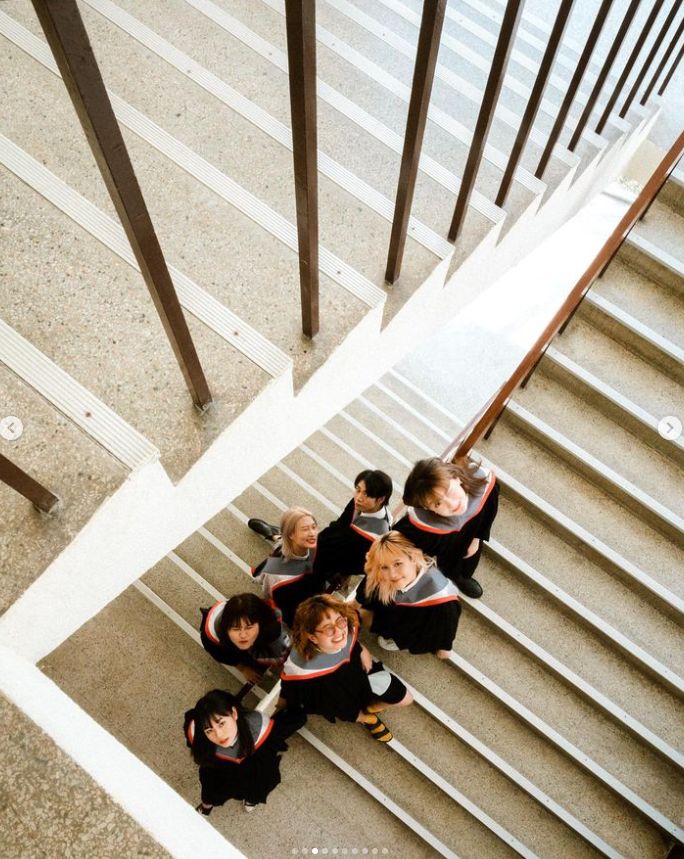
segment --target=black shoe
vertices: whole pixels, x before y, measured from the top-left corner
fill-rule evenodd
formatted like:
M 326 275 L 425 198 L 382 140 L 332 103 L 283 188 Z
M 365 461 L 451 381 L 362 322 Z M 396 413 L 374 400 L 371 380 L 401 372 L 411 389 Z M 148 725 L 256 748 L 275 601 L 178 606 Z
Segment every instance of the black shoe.
M 206 816 L 210 815 L 213 808 L 213 806 L 206 807 L 201 803 L 194 809 L 202 815 Z
M 281 530 L 277 526 L 271 525 L 265 521 L 257 518 L 250 518 L 247 523 L 249 528 L 256 533 L 268 540 L 272 541 L 281 535 Z
M 477 599 L 481 597 L 483 593 L 483 590 L 480 584 L 473 577 L 464 577 L 456 580 L 456 584 L 458 588 L 464 595 L 473 599 Z

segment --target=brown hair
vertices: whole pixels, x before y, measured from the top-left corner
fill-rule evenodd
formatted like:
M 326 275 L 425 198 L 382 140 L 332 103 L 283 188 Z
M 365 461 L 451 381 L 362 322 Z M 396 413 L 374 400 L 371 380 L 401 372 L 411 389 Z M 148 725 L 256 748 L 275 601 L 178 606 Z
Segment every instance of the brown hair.
M 368 553 L 364 569 L 366 576 L 366 592 L 368 596 L 373 596 L 376 592 L 380 601 L 385 604 L 391 603 L 398 589 L 388 578 L 381 573 L 381 566 L 399 556 L 407 557 L 420 568 L 426 568 L 434 563 L 433 559 L 425 556 L 423 552 L 398 531 L 390 531 L 374 541 Z
M 287 561 L 294 556 L 292 538 L 297 525 L 304 517 L 311 517 L 317 526 L 317 521 L 314 515 L 309 511 L 302 507 L 295 506 L 285 511 L 282 515 L 280 521 L 280 525 L 282 536 L 282 555 Z
M 404 488 L 403 499 L 404 504 L 415 507 L 424 508 L 438 499 L 434 495 L 436 490 L 440 489 L 446 492 L 452 479 L 458 479 L 468 495 L 480 495 L 487 482 L 487 478 L 474 476 L 481 465 L 467 455 L 452 462 L 445 462 L 436 457 L 417 461 L 407 478 Z
M 326 613 L 331 610 L 336 611 L 347 619 L 350 634 L 358 624 L 358 615 L 355 609 L 349 604 L 329 594 L 321 594 L 307 599 L 297 607 L 291 629 L 291 634 L 294 648 L 307 660 L 311 660 L 317 651 L 315 646 L 308 636 L 314 634 L 317 627 Z

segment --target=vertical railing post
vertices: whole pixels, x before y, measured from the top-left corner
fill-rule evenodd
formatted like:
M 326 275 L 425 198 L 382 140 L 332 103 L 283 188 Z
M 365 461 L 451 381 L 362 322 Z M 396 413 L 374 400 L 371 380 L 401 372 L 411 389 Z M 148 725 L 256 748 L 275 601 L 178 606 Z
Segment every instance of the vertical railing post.
M 663 55 L 657 68 L 645 90 L 639 103 L 644 106 L 647 102 L 653 89 L 684 30 L 684 17 L 683 17 L 673 37 Z M 666 77 L 665 82 L 657 94 L 661 95 L 664 89 L 673 73 L 677 63 L 681 57 L 684 47 L 682 46 L 678 58 Z
M 522 9 L 524 0 L 508 0 L 503 17 L 500 31 L 472 140 L 448 235 L 449 241 L 455 241 L 459 234 L 475 182 L 486 140 L 494 115 L 494 111 L 500 92 Z
M 447 0 L 425 0 L 420 27 L 399 177 L 385 276 L 387 283 L 394 283 L 399 276 L 406 239 L 420 156 L 426 123 Z
M 59 502 L 59 498 L 43 486 L 28 474 L 0 453 L 0 480 L 30 501 L 36 509 L 48 514 L 54 511 Z
M 574 1 L 575 0 L 562 0 L 531 92 L 509 158 L 495 202 L 501 208 L 504 204 L 517 166 L 528 138 L 538 110 L 556 54 L 559 49 Z
M 653 5 L 645 23 L 632 49 L 619 78 L 596 126 L 596 133 L 601 134 L 617 100 L 636 62 L 651 29 L 663 4 L 664 0 L 653 0 Z M 652 58 L 652 53 L 644 65 L 644 70 Z M 626 111 L 624 107 L 619 116 L 624 117 Z M 630 103 L 633 96 L 629 96 Z
M 125 231 L 195 405 L 203 411 L 211 402 L 211 395 L 147 208 L 134 171 L 83 22 L 75 0 L 31 0 L 97 164 Z
M 682 3 L 675 1 L 671 9 L 654 40 L 653 44 L 633 85 L 623 105 L 619 115 L 622 118 L 626 115 L 657 53 L 664 41 L 667 33 Z
M 302 329 L 305 336 L 313 338 L 319 329 L 319 247 L 316 80 L 316 33 L 315 0 L 285 0 L 286 26 L 296 205 L 302 321 Z
M 600 72 L 567 148 L 571 151 L 575 149 L 592 111 L 599 97 L 601 91 L 619 51 L 623 41 L 640 3 L 640 0 L 632 0 L 610 48 L 608 55 Z
M 536 178 L 541 179 L 552 154 L 553 150 L 562 130 L 578 89 L 611 7 L 614 0 L 603 0 L 577 64 L 541 157 L 535 173 Z
M 683 44 L 665 77 L 657 93 L 658 96 L 662 96 L 667 87 L 668 86 L 673 75 L 684 55 L 684 46 Z

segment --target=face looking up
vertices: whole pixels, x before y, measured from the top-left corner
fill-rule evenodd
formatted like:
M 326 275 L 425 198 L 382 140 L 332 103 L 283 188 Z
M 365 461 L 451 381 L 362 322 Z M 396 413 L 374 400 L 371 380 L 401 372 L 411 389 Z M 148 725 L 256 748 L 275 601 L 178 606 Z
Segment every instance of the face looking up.
M 291 540 L 294 553 L 298 555 L 305 555 L 307 550 L 316 548 L 318 530 L 315 520 L 310 516 L 303 516 L 297 523 L 294 529 Z
M 236 708 L 232 708 L 231 713 L 226 715 L 220 714 L 216 714 L 210 718 L 210 726 L 204 729 L 204 733 L 210 741 L 216 745 L 224 748 L 230 746 L 235 741 L 238 732 L 237 723 L 237 712 Z
M 463 488 L 459 479 L 454 478 L 449 481 L 449 486 L 446 491 L 441 488 L 437 488 L 434 492 L 434 499 L 426 505 L 427 509 L 438 515 L 446 517 L 460 514 L 466 511 L 468 502 L 468 498 L 467 494 Z
M 329 608 L 321 618 L 314 632 L 308 635 L 310 640 L 322 653 L 337 653 L 345 646 L 348 636 L 348 620 L 338 612 Z
M 386 563 L 381 564 L 379 568 L 380 577 L 391 583 L 394 589 L 400 590 L 406 587 L 416 579 L 420 568 L 411 558 L 404 554 L 399 554 L 389 557 Z
M 233 626 L 229 628 L 228 633 L 229 639 L 235 646 L 241 650 L 248 650 L 255 642 L 259 634 L 259 623 L 250 621 L 248 618 L 241 618 L 238 625 Z
M 355 485 L 354 496 L 354 505 L 357 513 L 374 513 L 379 511 L 382 507 L 384 502 L 384 498 L 375 498 L 368 496 L 365 481 L 361 480 Z

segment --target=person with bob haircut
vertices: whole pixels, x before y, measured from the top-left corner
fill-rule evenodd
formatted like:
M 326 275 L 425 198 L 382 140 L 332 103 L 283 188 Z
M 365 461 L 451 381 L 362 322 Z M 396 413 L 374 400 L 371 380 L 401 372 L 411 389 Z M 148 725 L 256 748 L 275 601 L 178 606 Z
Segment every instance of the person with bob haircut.
M 377 714 L 390 707 L 407 706 L 414 700 L 405 685 L 379 662 L 374 662 L 368 650 L 358 642 L 359 624 L 358 614 L 353 606 L 331 595 L 323 594 L 308 599 L 298 607 L 292 629 L 293 648 L 281 672 L 281 695 L 289 709 L 302 708 L 308 714 L 319 714 L 331 722 L 338 720 L 361 723 L 376 741 L 385 742 L 392 740 L 392 734 Z
M 482 541 L 487 541 L 498 508 L 499 486 L 493 473 L 467 456 L 452 462 L 444 462 L 438 458 L 423 459 L 415 464 L 405 483 L 403 501 L 409 507 L 407 512 L 394 526 L 426 554 L 436 558 L 438 568 L 457 585 L 461 592 L 472 599 L 482 597 L 482 586 L 472 577 L 481 557 Z
M 372 541 L 391 528 L 392 518 L 387 506 L 393 491 L 393 484 L 390 476 L 379 470 L 365 469 L 354 478 L 354 493 L 338 519 L 331 522 L 318 536 L 317 557 L 317 567 L 327 580 L 340 587 L 350 575 L 362 575 L 366 554 Z M 248 527 L 272 542 L 280 541 L 281 529 L 260 519 L 249 519 Z
M 257 710 L 245 710 L 236 697 L 227 692 L 217 689 L 211 691 L 198 700 L 194 707 L 185 713 L 184 734 L 194 762 L 198 765 L 201 788 L 201 801 L 196 810 L 209 816 L 214 806 L 219 806 L 231 799 L 241 800 L 245 811 L 251 812 L 261 803 L 265 803 L 269 794 L 280 782 L 280 756 L 287 748 L 286 739 L 304 724 L 305 716 L 300 712 L 279 712 L 272 719 Z
M 369 550 L 365 567 L 366 577 L 360 585 L 356 595 L 364 622 L 369 622 L 371 631 L 378 634 L 378 644 L 386 650 L 407 650 L 412 654 L 435 653 L 440 659 L 448 658 L 457 629 L 461 608 L 457 588 L 424 554 L 398 531 L 391 531 L 376 540 Z
M 280 612 L 252 592 L 231 596 L 227 601 L 219 601 L 210 608 L 201 608 L 202 620 L 200 628 L 201 642 L 206 651 L 218 662 L 237 667 L 250 683 L 259 683 L 265 671 L 271 669 L 278 675 L 290 650 L 290 640 L 280 621 Z
M 296 608 L 303 601 L 313 595 L 325 590 L 325 580 L 321 576 L 316 565 L 316 554 L 318 531 L 316 519 L 311 512 L 301 507 L 291 507 L 281 515 L 280 525 L 282 540 L 269 557 L 253 569 L 253 576 L 261 584 L 265 598 L 281 611 L 284 622 L 291 628 Z

